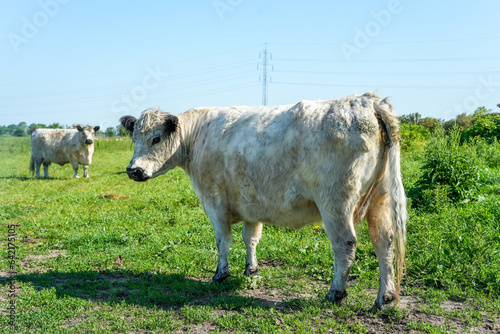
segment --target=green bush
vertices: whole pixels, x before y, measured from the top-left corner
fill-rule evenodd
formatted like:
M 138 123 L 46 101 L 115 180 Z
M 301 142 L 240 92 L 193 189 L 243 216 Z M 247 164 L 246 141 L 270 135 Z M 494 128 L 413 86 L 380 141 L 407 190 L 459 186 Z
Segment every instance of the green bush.
M 451 201 L 461 201 L 472 198 L 476 193 L 480 179 L 480 161 L 477 155 L 475 145 L 466 143 L 460 144 L 461 132 L 456 126 L 447 137 L 442 129 L 436 130 L 426 148 L 425 153 L 424 164 L 422 168 L 422 175 L 416 184 L 416 188 L 410 191 L 410 197 L 416 200 L 413 202 L 419 205 L 425 205 L 432 197 L 442 198 L 444 192 Z M 429 189 L 439 192 L 434 194 L 429 193 Z
M 448 184 L 441 184 L 437 183 L 434 188 L 423 189 L 421 193 L 421 197 L 420 202 L 421 205 L 426 207 L 428 212 L 436 212 L 441 211 L 443 207 L 451 204 L 452 203 L 450 198 L 451 188 Z
M 499 141 L 495 138 L 490 142 L 484 138 L 474 139 L 476 145 L 477 153 L 479 158 L 484 161 L 485 165 L 489 168 L 496 168 L 500 166 L 500 145 Z
M 485 139 L 489 144 L 495 140 L 500 140 L 500 114 L 491 114 L 475 119 L 473 125 L 462 133 L 462 141 L 467 141 L 473 139 Z
M 423 126 L 409 123 L 405 123 L 400 125 L 400 131 L 402 143 L 401 149 L 405 152 L 414 151 L 422 151 L 430 135 L 429 129 Z

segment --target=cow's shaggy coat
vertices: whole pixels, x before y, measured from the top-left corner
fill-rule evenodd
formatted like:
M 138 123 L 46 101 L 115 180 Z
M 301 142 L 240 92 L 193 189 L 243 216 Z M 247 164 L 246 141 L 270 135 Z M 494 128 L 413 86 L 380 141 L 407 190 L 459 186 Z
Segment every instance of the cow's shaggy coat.
M 406 199 L 400 175 L 400 142 L 398 122 L 389 103 L 374 94 L 368 93 L 363 95 L 325 101 L 302 101 L 294 105 L 267 107 L 252 107 L 240 106 L 223 108 L 217 107 L 193 109 L 176 116 L 152 109 L 144 111 L 139 119 L 131 116 L 121 117 L 122 124 L 133 133 L 135 153 L 127 169 L 129 177 L 137 181 L 143 181 L 160 175 L 177 166 L 183 168 L 188 175 L 205 211 L 214 227 L 219 254 L 218 266 L 212 281 L 220 282 L 229 276 L 228 254 L 232 237 L 231 224 L 243 221 L 243 237 L 247 250 L 245 275 L 252 275 L 258 271 L 256 248 L 261 236 L 263 222 L 297 229 L 307 224 L 322 220 L 334 251 L 334 271 L 333 280 L 327 299 L 338 302 L 347 296 L 348 275 L 355 256 L 356 238 L 354 224 L 366 216 L 368 222 L 370 237 L 379 261 L 380 271 L 380 283 L 375 309 L 398 298 L 405 254 Z M 393 244 L 396 255 L 397 281 L 395 285 L 393 267 Z
M 94 127 L 90 126 L 78 126 L 74 129 L 38 129 L 34 131 L 31 137 L 31 154 L 30 169 L 32 173 L 36 173 L 36 178 L 41 178 L 40 173 L 40 168 L 43 163 L 44 170 L 44 178 L 49 178 L 48 168 L 52 162 L 61 165 L 70 163 L 74 171 L 74 178 L 79 178 L 78 173 L 79 164 L 83 165 L 84 173 L 84 177 L 88 177 L 88 168 L 92 161 L 92 157 L 94 150 L 94 134 L 99 130 L 99 126 Z

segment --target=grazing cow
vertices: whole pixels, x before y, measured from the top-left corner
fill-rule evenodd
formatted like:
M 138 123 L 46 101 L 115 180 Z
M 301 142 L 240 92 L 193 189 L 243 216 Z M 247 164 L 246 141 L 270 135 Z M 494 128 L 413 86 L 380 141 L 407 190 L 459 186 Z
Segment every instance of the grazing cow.
M 221 282 L 230 275 L 228 257 L 232 237 L 231 224 L 243 221 L 243 237 L 247 250 L 245 275 L 255 274 L 258 270 L 256 247 L 261 236 L 262 222 L 298 229 L 307 224 L 322 220 L 334 253 L 334 272 L 332 285 L 326 296 L 327 301 L 339 302 L 347 295 L 348 275 L 354 259 L 357 239 L 354 224 L 367 217 L 369 232 L 379 262 L 380 272 L 380 284 L 374 308 L 381 308 L 383 304 L 398 303 L 400 286 L 405 256 L 406 199 L 400 173 L 400 141 L 398 121 L 387 101 L 370 92 L 363 95 L 324 101 L 302 101 L 294 105 L 251 107 L 244 106 L 199 108 L 177 115 L 173 115 L 151 109 L 144 111 L 140 117 L 125 116 L 121 118 L 122 125 L 132 133 L 135 149 L 133 157 L 126 169 L 129 177 L 136 181 L 146 181 L 179 166 L 188 174 L 201 203 L 213 226 L 219 253 L 217 268 L 212 282 Z M 395 285 L 393 267 L 393 244 L 395 249 L 397 280 Z
M 33 174 L 36 169 L 36 178 L 41 178 L 40 173 L 40 167 L 43 163 L 44 169 L 44 178 L 49 178 L 48 168 L 52 162 L 60 165 L 71 164 L 74 171 L 74 178 L 79 178 L 78 173 L 79 164 L 83 165 L 84 173 L 84 177 L 88 178 L 88 167 L 91 163 L 94 150 L 94 135 L 99 130 L 100 126 L 82 126 L 78 125 L 75 129 L 38 129 L 34 131 L 31 137 L 31 156 L 30 169 Z

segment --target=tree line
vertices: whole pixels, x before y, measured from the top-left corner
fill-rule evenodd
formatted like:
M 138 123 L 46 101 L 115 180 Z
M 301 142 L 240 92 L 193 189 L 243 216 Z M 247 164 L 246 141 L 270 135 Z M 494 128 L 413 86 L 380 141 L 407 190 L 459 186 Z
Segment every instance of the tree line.
M 401 126 L 401 133 L 406 145 L 411 145 L 415 142 L 423 141 L 427 140 L 430 136 L 438 127 L 442 127 L 446 132 L 450 131 L 453 127 L 457 127 L 463 130 L 463 139 L 467 139 L 473 137 L 480 137 L 487 140 L 492 140 L 495 138 L 500 141 L 500 113 L 494 113 L 492 109 L 488 109 L 483 106 L 478 108 L 470 115 L 465 113 L 459 114 L 453 119 L 445 121 L 441 119 L 430 117 L 423 118 L 420 113 L 414 113 L 400 116 L 399 119 Z M 66 126 L 56 122 L 48 125 L 40 123 L 33 123 L 29 125 L 25 122 L 21 122 L 18 124 L 11 124 L 7 126 L 0 125 L 0 135 L 8 135 L 21 137 L 26 136 L 30 136 L 37 128 L 45 128 L 60 129 L 71 128 L 74 126 Z M 129 132 L 120 124 L 115 127 L 108 127 L 104 131 L 100 130 L 97 132 L 97 136 L 116 137 L 120 137 L 127 136 Z M 500 107 L 500 102 L 496 107 Z
M 453 119 L 447 121 L 430 117 L 423 118 L 420 113 L 414 113 L 400 116 L 399 119 L 401 126 L 402 148 L 407 151 L 422 148 L 433 133 L 438 129 L 442 129 L 448 134 L 452 129 L 457 128 L 461 131 L 461 142 L 472 140 L 484 140 L 489 143 L 495 141 L 500 141 L 500 113 L 493 112 L 493 109 L 488 109 L 485 107 L 479 107 L 471 114 L 462 113 L 458 115 Z M 500 103 L 496 106 L 500 108 Z
M 75 127 L 73 126 L 67 126 L 56 122 L 48 125 L 41 123 L 33 123 L 29 125 L 25 122 L 21 122 L 18 124 L 11 124 L 7 126 L 0 125 L 0 135 L 9 135 L 18 137 L 29 136 L 37 129 L 43 128 L 56 129 L 67 129 Z M 115 127 L 109 127 L 103 131 L 99 130 L 97 133 L 98 136 L 115 137 L 119 137 L 126 136 L 129 134 L 121 124 Z

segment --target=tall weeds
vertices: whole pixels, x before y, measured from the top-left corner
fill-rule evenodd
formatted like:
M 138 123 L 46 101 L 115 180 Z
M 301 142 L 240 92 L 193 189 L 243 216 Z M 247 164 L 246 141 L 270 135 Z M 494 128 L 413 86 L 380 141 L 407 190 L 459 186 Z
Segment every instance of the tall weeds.
M 443 200 L 447 198 L 452 201 L 462 201 L 473 198 L 476 194 L 481 177 L 480 170 L 483 163 L 478 156 L 476 145 L 468 142 L 460 144 L 462 131 L 456 127 L 446 135 L 443 129 L 437 129 L 432 136 L 425 150 L 424 163 L 421 176 L 417 183 L 417 187 L 410 192 L 410 197 L 416 200 L 414 203 L 419 204 L 434 204 L 426 202 L 433 199 L 434 195 Z M 430 191 L 438 192 L 430 195 Z

